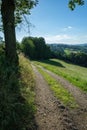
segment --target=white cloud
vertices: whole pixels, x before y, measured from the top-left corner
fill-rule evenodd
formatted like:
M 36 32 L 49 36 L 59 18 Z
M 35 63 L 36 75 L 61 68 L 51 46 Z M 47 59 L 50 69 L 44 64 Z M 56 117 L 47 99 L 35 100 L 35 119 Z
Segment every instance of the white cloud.
M 64 34 L 60 34 L 60 35 L 46 36 L 45 37 L 46 43 L 58 43 L 71 44 L 78 44 L 87 43 L 87 35 L 72 35 Z
M 87 35 L 74 35 L 71 40 L 73 41 L 70 41 L 74 44 L 75 44 L 78 43 L 76 44 L 80 43 L 78 44 L 87 43 Z
M 66 28 L 71 29 L 72 29 L 72 26 L 69 26 Z
M 64 43 L 65 40 L 68 40 L 72 38 L 68 35 L 66 34 L 61 35 L 63 34 L 60 35 L 48 36 L 45 37 L 46 42 L 49 43 Z
M 63 28 L 63 31 L 67 31 L 72 29 L 73 27 L 72 26 L 68 26 L 68 27 Z

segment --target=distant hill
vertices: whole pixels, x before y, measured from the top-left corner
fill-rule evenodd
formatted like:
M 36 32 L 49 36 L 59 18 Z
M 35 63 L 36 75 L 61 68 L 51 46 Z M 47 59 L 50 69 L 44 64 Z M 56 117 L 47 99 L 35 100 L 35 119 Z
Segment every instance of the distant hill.
M 63 51 L 67 50 L 75 52 L 82 52 L 87 54 L 87 43 L 81 44 L 70 45 L 66 44 L 61 44 L 63 43 L 59 44 L 61 43 L 57 44 L 53 43 L 52 44 L 48 44 L 48 46 L 50 46 L 51 51 L 56 52 L 65 52 Z
M 75 64 L 87 67 L 87 43 L 85 43 L 83 44 L 70 45 L 66 44 L 48 44 L 49 48 L 50 47 L 52 54 L 52 58 L 57 58 L 65 61 L 70 62 L 74 64 Z

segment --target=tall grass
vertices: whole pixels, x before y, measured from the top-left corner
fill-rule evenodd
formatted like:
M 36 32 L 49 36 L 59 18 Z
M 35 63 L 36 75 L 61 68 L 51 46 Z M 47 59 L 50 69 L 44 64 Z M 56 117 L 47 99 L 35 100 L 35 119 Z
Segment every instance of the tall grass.
M 1 57 L 0 55 L 0 130 L 27 130 L 25 129 L 33 130 L 34 128 L 34 115 L 35 111 L 34 100 L 34 92 L 33 92 L 35 84 L 34 85 L 34 81 L 32 71 L 30 64 L 28 60 L 22 56 L 20 56 L 20 62 L 19 66 L 11 65 L 6 62 L 5 58 L 3 54 Z
M 76 65 L 71 64 L 64 62 L 60 60 L 54 59 L 50 59 L 52 60 L 46 60 L 38 62 L 37 61 L 34 63 L 38 64 L 51 71 L 58 75 L 63 77 L 68 80 L 74 85 L 78 87 L 82 90 L 86 92 L 87 92 L 87 68 L 78 66 Z

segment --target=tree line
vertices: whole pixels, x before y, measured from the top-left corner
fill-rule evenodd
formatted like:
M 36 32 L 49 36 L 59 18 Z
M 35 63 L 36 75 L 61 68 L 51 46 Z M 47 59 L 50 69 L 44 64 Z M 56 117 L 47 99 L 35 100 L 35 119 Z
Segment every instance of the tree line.
M 75 45 L 74 46 L 72 45 L 66 45 L 50 44 L 52 45 L 46 44 L 46 43 L 44 38 L 42 37 L 25 37 L 23 38 L 21 43 L 17 42 L 17 50 L 23 52 L 25 55 L 26 56 L 30 59 L 33 60 L 40 60 L 52 58 L 57 58 L 63 60 L 67 62 L 69 62 L 73 64 L 76 64 L 82 66 L 87 67 L 87 52 L 86 48 L 87 48 L 86 44 L 82 45 L 77 45 L 79 46 Z M 0 56 L 3 52 L 4 54 L 4 46 L 5 46 L 3 42 L 1 45 L 0 43 Z
M 82 46 L 83 45 L 77 45 L 79 46 L 75 45 L 74 46 L 72 45 L 60 45 L 56 44 L 58 45 L 53 44 L 51 45 L 49 45 L 51 50 L 51 57 L 53 58 L 57 58 L 63 60 L 67 62 L 69 62 L 73 64 L 76 64 L 82 66 L 87 67 L 87 49 L 86 51 L 87 47 L 86 44 Z
M 18 44 L 19 49 L 28 57 L 31 59 L 37 59 L 38 60 L 43 59 L 47 59 L 51 57 L 51 52 L 50 48 L 46 43 L 44 38 L 42 37 L 37 38 L 39 37 L 24 37 L 22 40 L 21 44 Z

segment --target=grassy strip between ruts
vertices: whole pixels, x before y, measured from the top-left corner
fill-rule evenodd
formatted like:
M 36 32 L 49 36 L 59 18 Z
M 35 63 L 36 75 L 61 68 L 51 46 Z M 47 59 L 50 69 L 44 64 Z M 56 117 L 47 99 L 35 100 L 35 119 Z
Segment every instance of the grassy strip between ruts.
M 43 76 L 44 78 L 47 82 L 51 89 L 54 93 L 55 96 L 61 101 L 62 101 L 63 104 L 71 108 L 76 108 L 78 106 L 75 101 L 73 96 L 67 91 L 69 90 L 67 90 L 59 83 L 57 82 L 59 81 L 57 81 L 53 78 L 46 72 L 41 69 L 42 68 L 37 67 L 39 71 Z
M 49 59 L 51 60 L 47 60 L 39 61 L 40 62 L 35 61 L 35 64 L 37 64 L 44 67 L 45 68 L 53 72 L 58 75 L 63 77 L 69 81 L 74 85 L 78 87 L 82 90 L 86 92 L 87 92 L 87 68 L 78 66 L 76 65 L 70 64 L 60 60 L 56 59 Z

